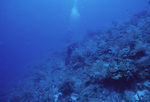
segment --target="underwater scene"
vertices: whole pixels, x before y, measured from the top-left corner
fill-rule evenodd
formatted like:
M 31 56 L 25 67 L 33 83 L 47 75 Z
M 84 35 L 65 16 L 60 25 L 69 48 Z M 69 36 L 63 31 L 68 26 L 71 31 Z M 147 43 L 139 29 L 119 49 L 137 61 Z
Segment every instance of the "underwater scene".
M 0 0 L 0 102 L 150 102 L 150 0 Z

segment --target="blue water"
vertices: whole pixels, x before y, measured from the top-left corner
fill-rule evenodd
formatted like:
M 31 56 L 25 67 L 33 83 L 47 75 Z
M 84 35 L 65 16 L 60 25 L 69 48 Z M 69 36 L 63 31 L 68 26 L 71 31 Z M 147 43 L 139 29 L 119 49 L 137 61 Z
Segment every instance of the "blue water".
M 95 31 L 99 29 L 104 26 L 109 26 L 113 22 L 122 22 L 127 20 L 135 14 L 143 10 L 150 11 L 150 4 L 148 4 L 148 0 L 77 0 L 76 7 L 80 15 L 81 16 L 73 20 L 70 15 L 71 14 L 71 10 L 74 4 L 74 0 L 1 0 L 0 3 L 0 81 L 1 87 L 7 86 L 9 82 L 16 79 L 20 75 L 31 67 L 25 67 L 38 60 L 42 60 L 43 57 L 47 56 L 47 54 L 54 51 L 58 51 L 62 48 L 66 46 L 65 44 L 69 41 L 67 39 L 75 41 L 81 39 L 89 31 Z

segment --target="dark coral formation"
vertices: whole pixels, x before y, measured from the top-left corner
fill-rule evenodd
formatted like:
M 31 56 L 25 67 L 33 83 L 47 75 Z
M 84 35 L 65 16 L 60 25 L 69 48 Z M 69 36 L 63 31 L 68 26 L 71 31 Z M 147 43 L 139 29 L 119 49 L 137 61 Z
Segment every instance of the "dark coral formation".
M 27 83 L 22 85 L 20 81 L 20 87 L 24 88 L 21 90 L 10 92 L 8 96 L 2 97 L 8 100 L 16 101 L 24 101 L 24 100 L 36 102 L 150 102 L 150 13 L 143 11 L 133 17 L 130 21 L 119 24 L 112 25 L 112 27 L 99 31 L 94 32 L 90 32 L 90 37 L 88 36 L 81 40 L 77 42 L 72 42 L 67 46 L 65 50 L 54 56 L 54 54 L 40 65 L 33 68 L 37 71 L 25 81 L 29 83 Z

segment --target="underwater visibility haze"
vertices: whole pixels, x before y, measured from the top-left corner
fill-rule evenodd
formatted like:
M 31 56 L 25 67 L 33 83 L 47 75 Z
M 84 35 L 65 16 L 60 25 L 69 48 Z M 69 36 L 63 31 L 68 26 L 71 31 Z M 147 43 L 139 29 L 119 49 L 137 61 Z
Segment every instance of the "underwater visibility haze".
M 0 102 L 150 102 L 150 34 L 150 0 L 0 0 Z

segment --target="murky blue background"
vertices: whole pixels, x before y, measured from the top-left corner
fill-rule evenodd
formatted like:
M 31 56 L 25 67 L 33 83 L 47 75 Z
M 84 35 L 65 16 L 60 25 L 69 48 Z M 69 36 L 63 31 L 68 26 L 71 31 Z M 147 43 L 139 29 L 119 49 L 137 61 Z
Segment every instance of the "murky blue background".
M 40 60 L 45 56 L 52 51 L 56 51 L 61 49 L 67 41 L 68 38 L 74 40 L 79 39 L 89 31 L 94 31 L 99 29 L 103 26 L 109 26 L 113 21 L 120 22 L 127 20 L 132 16 L 140 11 L 145 10 L 150 10 L 150 5 L 148 4 L 148 0 L 78 0 L 76 6 L 80 14 L 80 18 L 74 19 L 70 18 L 71 10 L 73 6 L 74 0 L 0 0 L 0 79 L 0 83 L 8 83 L 11 79 L 16 77 L 27 69 L 25 66 L 39 59 Z

